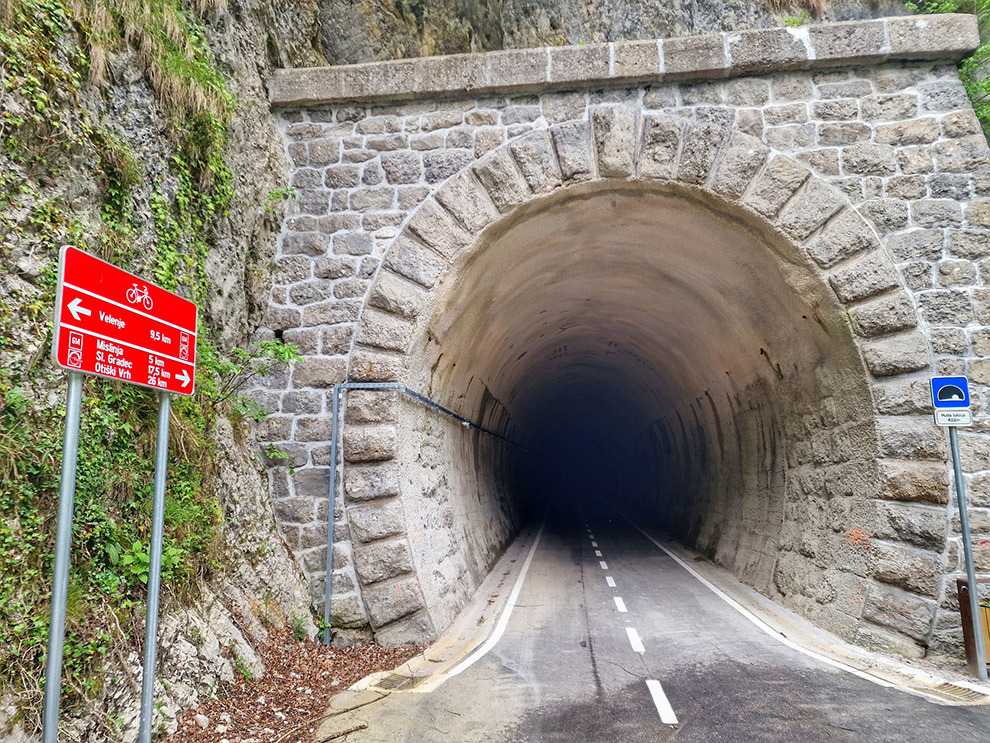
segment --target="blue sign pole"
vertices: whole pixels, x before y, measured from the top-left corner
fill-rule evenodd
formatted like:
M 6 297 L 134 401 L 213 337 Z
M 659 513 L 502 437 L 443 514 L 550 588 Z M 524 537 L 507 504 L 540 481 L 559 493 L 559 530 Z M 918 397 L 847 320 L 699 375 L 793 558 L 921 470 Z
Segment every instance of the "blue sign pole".
M 975 668 L 972 669 L 980 681 L 988 681 L 986 650 L 983 640 L 983 632 L 970 530 L 967 499 L 959 452 L 957 428 L 958 424 L 969 425 L 972 421 L 970 407 L 971 401 L 967 377 L 936 377 L 931 379 L 931 390 L 936 422 L 948 428 L 951 455 L 956 486 L 956 493 L 968 586 L 968 592 L 975 649 Z

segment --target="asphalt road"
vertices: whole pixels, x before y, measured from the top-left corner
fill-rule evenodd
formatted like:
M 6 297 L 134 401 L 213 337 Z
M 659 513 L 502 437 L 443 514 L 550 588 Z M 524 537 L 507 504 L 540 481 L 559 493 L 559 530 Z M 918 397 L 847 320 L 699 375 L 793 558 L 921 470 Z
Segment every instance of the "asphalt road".
M 398 693 L 347 714 L 354 724 L 368 727 L 339 739 L 352 743 L 429 743 L 436 741 L 500 743 L 563 742 L 569 743 L 746 742 L 810 743 L 814 741 L 987 743 L 990 739 L 990 707 L 943 706 L 904 692 L 884 687 L 822 663 L 785 646 L 761 632 L 642 535 L 617 518 L 587 514 L 587 528 L 580 518 L 546 527 L 502 639 L 486 655 L 430 693 Z

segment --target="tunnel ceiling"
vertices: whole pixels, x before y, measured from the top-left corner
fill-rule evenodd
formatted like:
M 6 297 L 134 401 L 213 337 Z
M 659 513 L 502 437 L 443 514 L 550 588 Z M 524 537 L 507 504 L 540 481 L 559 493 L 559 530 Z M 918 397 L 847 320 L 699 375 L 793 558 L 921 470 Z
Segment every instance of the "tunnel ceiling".
M 539 424 L 549 406 L 558 411 L 561 399 L 603 401 L 640 412 L 634 427 L 669 414 L 683 402 L 704 394 L 731 395 L 763 378 L 775 383 L 804 374 L 862 374 L 841 311 L 822 282 L 793 256 L 784 240 L 754 225 L 730 206 L 707 204 L 694 194 L 621 188 L 590 189 L 539 202 L 499 227 L 464 263 L 449 273 L 442 290 L 444 296 L 426 329 L 432 341 L 417 370 L 433 392 L 465 412 L 479 415 L 483 386 L 502 403 L 522 430 Z

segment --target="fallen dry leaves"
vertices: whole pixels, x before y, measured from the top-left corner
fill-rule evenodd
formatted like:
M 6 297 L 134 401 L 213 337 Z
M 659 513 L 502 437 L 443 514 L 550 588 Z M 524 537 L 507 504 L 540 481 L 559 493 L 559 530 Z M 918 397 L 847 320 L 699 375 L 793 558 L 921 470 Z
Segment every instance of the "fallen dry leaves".
M 259 678 L 251 681 L 242 680 L 224 687 L 218 696 L 180 715 L 178 731 L 165 739 L 165 743 L 312 743 L 315 732 L 332 696 L 369 674 L 394 668 L 422 651 L 420 646 L 387 649 L 374 644 L 356 645 L 348 648 L 326 647 L 314 642 L 298 642 L 289 630 L 270 631 L 269 642 L 258 650 L 267 672 Z

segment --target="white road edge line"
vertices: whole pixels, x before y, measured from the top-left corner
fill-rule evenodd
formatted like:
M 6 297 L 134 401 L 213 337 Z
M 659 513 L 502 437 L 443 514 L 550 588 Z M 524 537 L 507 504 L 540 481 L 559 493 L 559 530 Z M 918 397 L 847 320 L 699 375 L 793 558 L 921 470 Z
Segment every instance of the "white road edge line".
M 618 611 L 622 613 L 626 613 L 628 611 L 626 605 L 621 597 L 613 597 Z
M 893 684 L 849 665 L 803 647 L 783 636 L 761 619 L 730 597 L 655 539 L 620 511 L 618 512 L 637 530 L 684 569 L 731 607 L 764 633 L 788 647 L 825 664 L 847 672 L 855 676 L 886 688 L 896 688 Z
M 608 568 L 607 563 L 604 561 L 599 561 L 600 566 L 603 570 L 607 570 Z
M 645 653 L 645 648 L 640 637 L 635 628 L 627 627 L 626 632 L 631 645 L 634 652 L 641 653 Z
M 540 526 L 528 555 L 525 560 L 515 584 L 509 596 L 505 607 L 492 633 L 484 643 L 454 668 L 447 672 L 446 677 L 456 676 L 468 668 L 487 653 L 499 642 L 505 631 L 515 604 L 517 600 L 544 529 L 545 519 Z
M 664 724 L 673 725 L 678 725 L 678 720 L 665 694 L 659 681 L 650 679 L 646 683 L 661 720 Z
M 616 588 L 616 584 L 613 577 L 609 576 L 606 576 L 606 581 L 608 586 L 612 588 Z

